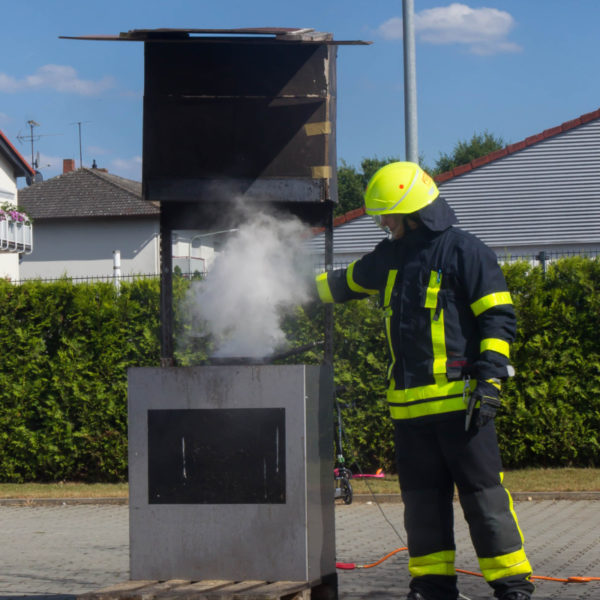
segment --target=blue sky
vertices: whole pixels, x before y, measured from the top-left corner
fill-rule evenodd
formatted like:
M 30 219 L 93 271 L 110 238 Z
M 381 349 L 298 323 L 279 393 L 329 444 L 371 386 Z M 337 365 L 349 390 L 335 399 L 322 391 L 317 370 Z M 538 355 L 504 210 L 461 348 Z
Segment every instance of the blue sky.
M 0 128 L 27 160 L 31 160 L 30 119 L 40 124 L 34 128 L 34 151 L 40 155 L 39 167 L 46 179 L 62 172 L 62 158 L 74 158 L 79 167 L 79 126 L 81 122 L 83 166 L 97 165 L 124 177 L 141 180 L 143 49 L 142 43 L 59 40 L 60 35 L 116 34 L 133 29 L 168 27 L 179 28 L 306 27 L 333 33 L 336 40 L 370 40 L 371 46 L 341 46 L 338 51 L 337 158 L 357 167 L 364 157 L 405 157 L 401 22 L 402 0 L 306 0 L 295 2 L 260 0 L 245 2 L 234 0 L 107 0 L 99 1 L 30 0 L 4 4 L 0 68 Z M 418 147 L 427 164 L 433 164 L 440 154 L 451 152 L 457 141 L 487 130 L 509 144 L 600 108 L 600 80 L 598 76 L 600 0 L 466 0 L 462 2 L 414 0 L 418 99 Z

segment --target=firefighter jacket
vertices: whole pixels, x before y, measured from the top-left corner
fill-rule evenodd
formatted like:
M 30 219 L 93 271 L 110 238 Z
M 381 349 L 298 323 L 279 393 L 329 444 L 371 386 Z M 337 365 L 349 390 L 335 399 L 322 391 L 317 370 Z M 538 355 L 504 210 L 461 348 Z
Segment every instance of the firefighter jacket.
M 390 356 L 387 398 L 391 416 L 396 421 L 419 418 L 440 418 L 444 415 L 465 410 L 465 374 L 472 378 L 471 389 L 477 379 L 506 378 L 512 371 L 509 360 L 509 347 L 515 336 L 516 320 L 510 294 L 494 252 L 473 235 L 452 225 L 457 222 L 454 213 L 443 198 L 439 198 L 418 213 L 423 225 L 414 230 L 408 229 L 401 240 L 382 240 L 372 252 L 343 269 L 325 272 L 317 276 L 317 289 L 322 302 L 338 302 L 378 295 L 383 312 Z

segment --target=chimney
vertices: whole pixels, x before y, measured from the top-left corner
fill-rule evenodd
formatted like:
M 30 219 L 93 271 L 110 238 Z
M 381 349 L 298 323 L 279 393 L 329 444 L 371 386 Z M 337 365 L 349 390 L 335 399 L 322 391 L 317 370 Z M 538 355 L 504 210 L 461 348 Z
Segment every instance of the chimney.
M 76 170 L 75 161 L 74 159 L 63 159 L 63 174 L 65 174 Z

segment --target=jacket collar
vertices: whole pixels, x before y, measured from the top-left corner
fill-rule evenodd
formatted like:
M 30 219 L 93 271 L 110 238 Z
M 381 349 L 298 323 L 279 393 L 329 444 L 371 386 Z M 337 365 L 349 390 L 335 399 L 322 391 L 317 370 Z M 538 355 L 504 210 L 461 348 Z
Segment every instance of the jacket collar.
M 426 228 L 434 232 L 441 232 L 459 222 L 453 210 L 442 196 L 438 196 L 433 202 L 418 212 L 420 218 Z

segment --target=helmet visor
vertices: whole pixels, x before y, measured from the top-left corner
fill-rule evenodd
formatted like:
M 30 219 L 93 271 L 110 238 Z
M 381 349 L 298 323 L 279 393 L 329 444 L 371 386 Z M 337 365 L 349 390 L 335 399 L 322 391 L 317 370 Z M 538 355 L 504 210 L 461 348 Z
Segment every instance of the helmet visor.
M 382 224 L 382 215 L 370 215 L 374 222 L 381 230 L 385 232 L 386 235 L 390 236 L 391 233 L 389 227 Z

